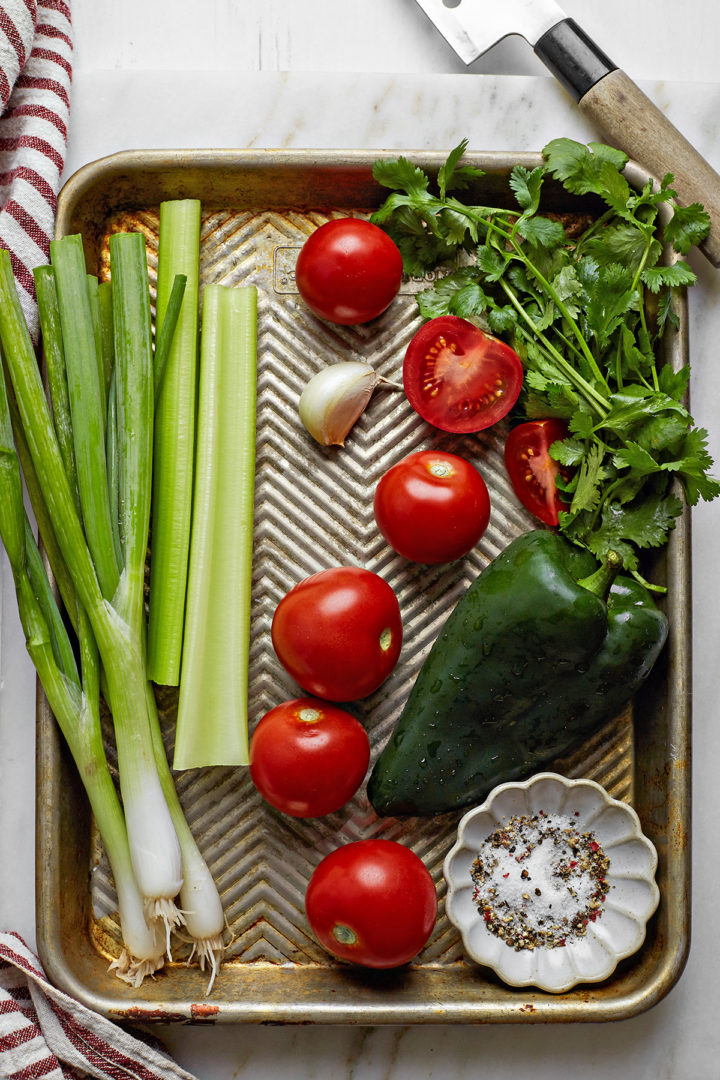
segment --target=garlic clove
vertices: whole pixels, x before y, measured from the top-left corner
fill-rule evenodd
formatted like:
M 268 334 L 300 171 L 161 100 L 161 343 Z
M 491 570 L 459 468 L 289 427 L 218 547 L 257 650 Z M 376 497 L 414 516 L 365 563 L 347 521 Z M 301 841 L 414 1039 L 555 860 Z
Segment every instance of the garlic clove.
M 343 446 L 345 438 L 366 407 L 381 377 L 367 364 L 357 361 L 345 361 L 330 365 L 313 376 L 307 384 L 300 398 L 298 408 L 301 421 L 312 437 L 319 443 L 326 446 L 336 445 Z

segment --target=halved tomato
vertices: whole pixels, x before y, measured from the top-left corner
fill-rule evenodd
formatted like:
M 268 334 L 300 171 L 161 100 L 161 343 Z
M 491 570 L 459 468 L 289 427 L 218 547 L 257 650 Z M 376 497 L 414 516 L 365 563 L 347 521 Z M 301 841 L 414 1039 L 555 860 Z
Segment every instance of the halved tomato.
M 514 491 L 524 506 L 541 521 L 552 526 L 558 525 L 560 511 L 569 509 L 556 488 L 556 478 L 560 472 L 560 465 L 549 455 L 549 449 L 552 444 L 567 437 L 568 429 L 564 422 L 554 417 L 523 423 L 512 429 L 507 438 L 504 453 L 506 466 Z
M 441 316 L 429 321 L 415 334 L 408 347 L 404 362 L 404 388 L 410 404 L 421 417 L 438 428 L 453 433 L 475 432 L 489 427 L 504 417 L 516 402 L 522 386 L 523 370 L 521 359 L 509 346 L 484 332 L 468 321 L 456 316 Z

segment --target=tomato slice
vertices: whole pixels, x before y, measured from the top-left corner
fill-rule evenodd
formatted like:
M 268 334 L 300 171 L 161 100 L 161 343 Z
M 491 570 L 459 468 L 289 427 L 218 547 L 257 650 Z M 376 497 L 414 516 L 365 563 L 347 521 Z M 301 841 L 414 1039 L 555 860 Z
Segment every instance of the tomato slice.
M 568 429 L 564 422 L 554 417 L 523 423 L 513 429 L 507 437 L 504 453 L 506 466 L 514 491 L 524 506 L 543 523 L 553 526 L 558 526 L 559 512 L 568 508 L 556 487 L 556 478 L 560 472 L 559 464 L 549 455 L 549 449 L 552 444 L 567 437 Z
M 425 323 L 409 343 L 404 362 L 404 388 L 410 404 L 421 417 L 438 428 L 452 433 L 468 433 L 485 429 L 503 418 L 516 402 L 522 386 L 523 370 L 521 359 L 508 345 L 485 333 L 468 321 L 455 316 L 441 316 Z

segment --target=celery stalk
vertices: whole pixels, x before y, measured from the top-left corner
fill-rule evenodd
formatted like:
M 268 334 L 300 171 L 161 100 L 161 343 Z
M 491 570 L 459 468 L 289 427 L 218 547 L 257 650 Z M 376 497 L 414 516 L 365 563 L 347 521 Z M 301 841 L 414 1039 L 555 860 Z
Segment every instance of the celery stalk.
M 178 274 L 186 277 L 186 285 L 176 330 L 164 369 L 156 372 L 159 389 L 155 421 L 154 471 L 148 637 L 148 675 L 157 684 L 178 685 L 182 646 L 191 522 L 196 410 L 199 265 L 199 246 L 201 207 L 198 200 L 173 200 L 161 203 L 160 214 L 156 319 L 160 335 L 170 307 L 173 285 Z
M 204 289 L 198 412 L 198 440 L 186 620 L 180 688 L 174 767 L 178 770 L 216 764 L 231 765 L 248 764 L 247 707 L 255 453 L 257 311 L 257 292 L 254 287 L 232 288 L 212 284 Z

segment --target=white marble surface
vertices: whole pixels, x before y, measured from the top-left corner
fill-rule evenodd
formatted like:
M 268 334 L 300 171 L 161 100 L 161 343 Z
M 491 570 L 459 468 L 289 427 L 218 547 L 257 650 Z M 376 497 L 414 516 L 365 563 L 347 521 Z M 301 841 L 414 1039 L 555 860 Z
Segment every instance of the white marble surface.
M 466 71 L 411 0 L 366 0 L 362 5 L 333 0 L 154 0 L 71 0 L 77 38 L 68 175 L 88 161 L 126 148 L 194 146 L 448 148 L 466 135 L 475 149 L 539 150 L 547 139 L 561 134 L 590 139 L 596 135 L 519 38 L 508 39 Z M 646 1015 L 609 1026 L 358 1028 L 162 1028 L 158 1032 L 181 1063 L 203 1080 L 255 1079 L 408 1080 L 485 1075 L 497 1080 L 524 1075 L 547 1079 L 570 1075 L 608 1080 L 716 1080 L 720 1075 L 720 1034 L 715 1011 L 718 953 L 716 925 L 720 882 L 716 830 L 720 742 L 715 735 L 720 624 L 715 540 L 720 522 L 720 503 L 700 506 L 693 515 L 694 778 L 693 943 L 685 974 L 667 998 Z M 716 168 L 720 168 L 720 76 L 715 65 L 720 19 L 716 0 L 627 4 L 627 0 L 567 0 L 564 9 L 591 33 L 610 56 L 635 77 Z M 0 924 L 34 942 L 33 883 L 34 677 L 21 640 L 5 561 L 0 569 Z M 690 299 L 693 407 L 697 421 L 710 429 L 713 455 L 720 461 L 720 368 L 717 357 L 720 328 L 720 274 L 698 257 L 692 261 L 701 278 Z

